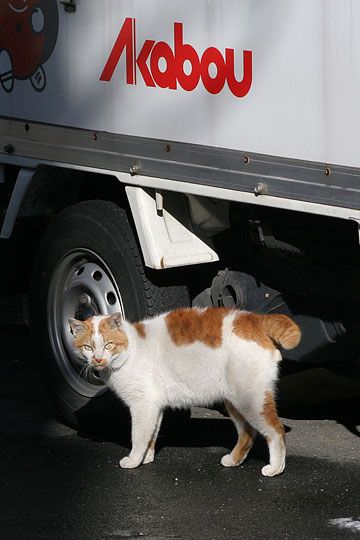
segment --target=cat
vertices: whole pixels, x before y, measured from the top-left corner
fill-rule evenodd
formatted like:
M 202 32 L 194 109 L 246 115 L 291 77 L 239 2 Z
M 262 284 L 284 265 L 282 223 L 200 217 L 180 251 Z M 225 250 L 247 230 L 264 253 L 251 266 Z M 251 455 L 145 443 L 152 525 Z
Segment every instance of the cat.
M 155 445 L 165 407 L 176 408 L 196 406 L 210 406 L 215 402 L 223 401 L 238 433 L 238 440 L 232 451 L 221 458 L 221 464 L 227 467 L 236 466 L 244 461 L 253 443 L 258 430 L 265 438 L 269 448 L 269 464 L 262 468 L 263 476 L 273 476 L 282 473 L 285 467 L 285 451 L 284 428 L 277 415 L 274 397 L 279 363 L 281 356 L 278 345 L 288 350 L 297 346 L 301 336 L 299 327 L 288 316 L 279 314 L 263 315 L 233 309 L 209 307 L 178 309 L 138 323 L 128 323 L 119 312 L 109 316 L 95 316 L 83 321 L 69 319 L 75 353 L 96 371 L 111 367 L 109 386 L 129 407 L 132 421 L 132 448 L 129 455 L 120 460 L 121 468 L 131 468 L 154 461 Z

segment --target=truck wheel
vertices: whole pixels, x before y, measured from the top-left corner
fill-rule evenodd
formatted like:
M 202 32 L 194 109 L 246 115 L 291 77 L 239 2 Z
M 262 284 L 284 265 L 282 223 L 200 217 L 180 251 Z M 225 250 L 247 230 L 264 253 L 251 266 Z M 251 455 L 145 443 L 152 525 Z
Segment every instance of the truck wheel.
M 188 295 L 186 286 L 175 286 L 159 287 L 148 279 L 131 225 L 124 210 L 113 203 L 105 201 L 87 201 L 65 208 L 47 229 L 41 242 L 34 265 L 31 289 L 30 310 L 30 319 L 36 354 L 40 358 L 50 396 L 64 419 L 74 426 L 88 430 L 96 429 L 104 424 L 114 413 L 119 423 L 120 408 L 108 390 L 106 376 L 101 378 L 90 372 L 73 354 L 71 346 L 72 337 L 69 329 L 68 317 L 83 319 L 96 314 L 110 314 L 120 310 L 129 321 L 136 321 L 172 308 L 189 305 Z

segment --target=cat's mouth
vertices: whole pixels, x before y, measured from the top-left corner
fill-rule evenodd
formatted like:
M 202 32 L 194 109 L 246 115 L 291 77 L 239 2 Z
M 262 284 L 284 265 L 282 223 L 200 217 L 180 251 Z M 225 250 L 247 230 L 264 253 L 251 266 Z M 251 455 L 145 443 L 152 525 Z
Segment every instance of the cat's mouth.
M 92 365 L 91 368 L 93 378 L 98 382 L 102 383 L 103 384 L 107 384 L 109 380 L 112 370 L 109 365 L 109 364 L 97 366 L 96 367 Z
M 96 371 L 100 371 L 104 369 L 109 367 L 109 366 L 108 362 L 98 363 L 92 362 L 92 368 Z

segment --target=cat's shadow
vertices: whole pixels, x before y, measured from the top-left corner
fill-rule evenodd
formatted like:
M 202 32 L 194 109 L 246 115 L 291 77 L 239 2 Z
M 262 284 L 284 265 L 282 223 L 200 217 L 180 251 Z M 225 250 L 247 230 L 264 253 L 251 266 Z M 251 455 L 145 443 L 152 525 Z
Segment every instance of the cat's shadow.
M 313 366 L 311 368 L 287 374 L 279 380 L 278 410 L 281 417 L 297 420 L 333 420 L 342 425 L 355 436 L 360 437 L 360 365 L 357 361 L 351 373 L 351 364 L 343 366 L 334 366 L 332 370 L 322 366 Z M 350 370 L 348 374 L 345 370 Z
M 332 420 L 342 425 L 355 436 L 360 437 L 360 370 L 350 376 L 344 376 L 344 369 L 339 373 L 320 367 L 311 367 L 311 369 L 286 371 L 280 379 L 277 399 L 278 411 L 281 418 L 293 420 Z M 223 447 L 231 449 L 237 439 L 235 429 L 230 419 L 222 417 L 218 418 L 190 418 L 190 411 L 169 412 L 165 414 L 157 445 L 158 449 L 164 446 Z M 79 425 L 84 427 L 79 435 L 102 440 L 108 440 L 130 449 L 130 418 L 128 410 L 112 395 L 108 392 L 111 402 L 101 409 L 94 399 L 78 412 Z M 257 438 L 262 442 L 256 443 L 255 448 L 267 448 L 261 437 Z M 220 408 L 221 413 L 225 413 L 224 408 Z
M 230 419 L 225 417 L 207 418 L 191 417 L 190 411 L 166 411 L 156 446 L 158 452 L 165 447 L 217 447 L 232 450 L 237 438 L 235 428 Z M 345 427 L 356 436 L 360 438 L 360 433 L 357 427 L 360 423 L 360 398 L 348 398 L 320 403 L 302 403 L 297 407 L 295 403 L 290 407 L 282 405 L 282 397 L 280 393 L 278 403 L 279 414 L 282 418 L 310 420 L 334 420 Z M 130 415 L 127 409 L 115 401 L 112 418 L 97 418 L 93 417 L 91 429 L 78 432 L 79 436 L 92 440 L 112 442 L 122 447 L 130 449 L 131 445 L 130 435 L 131 431 Z M 267 460 L 268 452 L 266 443 L 262 437 L 258 436 L 249 456 L 265 462 Z M 284 420 L 286 432 L 292 431 Z M 89 410 L 85 412 L 87 418 Z M 220 408 L 220 412 L 225 412 Z
M 279 382 L 279 390 L 277 398 L 278 411 L 281 418 L 285 419 L 286 432 L 291 430 L 286 424 L 286 420 L 332 420 L 342 425 L 355 436 L 360 437 L 360 376 L 344 377 L 342 373 L 338 374 L 321 367 L 313 367 L 309 369 L 285 373 Z M 156 446 L 158 452 L 165 447 L 214 447 L 228 449 L 233 448 L 237 438 L 235 428 L 230 419 L 224 416 L 225 410 L 220 405 L 217 409 L 224 415 L 205 414 L 195 417 L 190 415 L 190 411 L 166 411 Z M 100 409 L 94 400 L 78 412 L 79 425 L 85 426 L 79 436 L 101 441 L 108 441 L 129 449 L 131 445 L 130 435 L 131 431 L 130 416 L 128 410 L 113 395 L 109 394 L 111 405 Z M 266 461 L 268 454 L 267 446 L 263 438 L 258 436 L 249 457 Z M 91 421 L 87 429 L 85 423 Z
M 234 425 L 229 418 L 192 418 L 190 411 L 167 411 L 164 416 L 161 429 L 156 444 L 156 453 L 161 452 L 162 448 L 169 447 L 177 448 L 192 447 L 216 447 L 231 450 L 235 444 L 237 437 Z M 78 432 L 78 436 L 95 441 L 115 443 L 121 447 L 131 449 L 131 437 L 130 439 L 131 428 L 129 415 L 125 412 L 121 424 L 117 424 L 116 428 L 109 423 L 105 426 L 103 423 L 101 431 L 92 433 L 81 431 Z M 253 448 L 250 455 L 265 462 L 267 458 L 267 446 L 265 442 L 261 437 L 257 437 Z
M 230 419 L 224 418 L 192 418 L 190 410 L 184 410 L 182 411 L 167 411 L 165 412 L 157 442 L 157 449 L 166 446 L 197 446 L 201 447 L 210 446 L 231 446 L 234 442 L 236 435 L 234 427 Z M 94 440 L 102 441 L 106 440 L 128 448 L 131 446 L 131 428 L 130 415 L 126 408 L 118 404 L 116 406 L 117 414 L 112 415 L 112 419 L 108 418 L 100 422 L 98 418 L 93 418 L 91 427 L 82 430 L 78 432 L 79 436 Z M 113 421 L 116 416 L 117 422 Z

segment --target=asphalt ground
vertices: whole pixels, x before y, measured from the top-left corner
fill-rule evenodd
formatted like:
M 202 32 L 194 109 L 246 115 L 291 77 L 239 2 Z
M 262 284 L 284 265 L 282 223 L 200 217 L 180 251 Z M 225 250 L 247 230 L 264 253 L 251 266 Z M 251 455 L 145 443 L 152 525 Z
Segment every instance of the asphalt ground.
M 287 465 L 284 473 L 278 478 L 263 478 L 260 471 L 267 459 L 267 450 L 263 441 L 259 438 L 244 464 L 236 468 L 223 468 L 219 462 L 221 457 L 235 442 L 235 433 L 231 422 L 216 411 L 195 408 L 190 417 L 168 417 L 160 434 L 155 463 L 132 470 L 119 469 L 118 462 L 129 450 L 129 425 L 115 425 L 100 435 L 77 432 L 54 419 L 54 411 L 44 390 L 37 366 L 31 352 L 29 335 L 22 329 L 12 328 L 0 331 L 0 398 L 1 406 L 0 429 L 0 537 L 6 539 L 73 539 L 86 540 L 131 538 L 162 539 L 173 538 L 196 539 L 360 539 L 360 368 L 354 364 L 330 369 L 326 366 L 288 375 L 281 379 L 279 391 L 279 407 L 287 432 Z

